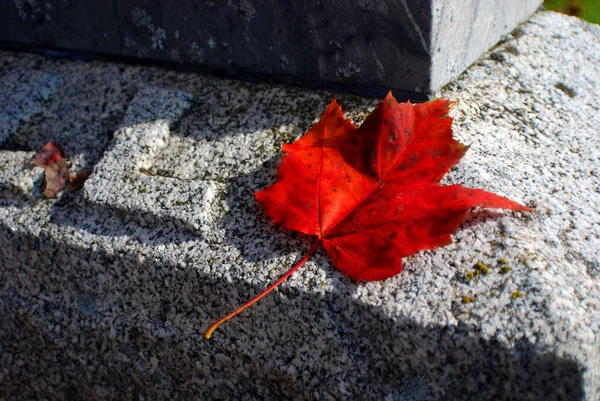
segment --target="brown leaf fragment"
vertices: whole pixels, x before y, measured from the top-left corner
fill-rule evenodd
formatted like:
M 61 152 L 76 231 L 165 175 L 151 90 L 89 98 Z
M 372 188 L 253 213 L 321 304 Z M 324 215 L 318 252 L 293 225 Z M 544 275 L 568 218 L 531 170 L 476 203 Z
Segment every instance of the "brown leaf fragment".
M 54 163 L 60 160 L 67 158 L 61 145 L 52 142 L 48 142 L 33 158 L 30 163 L 33 165 L 41 167 L 46 167 L 50 164 Z
M 36 156 L 32 159 L 31 164 L 45 169 L 45 176 L 46 186 L 44 190 L 43 195 L 48 198 L 52 198 L 56 197 L 58 193 L 64 189 L 70 178 L 69 167 L 66 161 L 64 150 L 60 144 L 49 142 L 36 154 Z
M 84 170 L 83 172 L 76 174 L 71 174 L 69 180 L 69 189 L 73 191 L 76 190 L 80 189 L 88 178 L 91 172 L 91 170 Z

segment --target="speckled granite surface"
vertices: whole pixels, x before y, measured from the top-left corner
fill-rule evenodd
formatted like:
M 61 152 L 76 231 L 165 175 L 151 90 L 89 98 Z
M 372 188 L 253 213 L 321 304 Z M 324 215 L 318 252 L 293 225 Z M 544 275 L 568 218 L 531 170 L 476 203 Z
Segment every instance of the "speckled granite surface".
M 301 89 L 245 83 L 117 64 L 56 61 L 23 54 L 0 53 L 0 86 L 4 95 L 0 103 L 2 139 L 0 158 L 0 399 L 272 399 L 499 400 L 598 400 L 600 380 L 600 115 L 597 101 L 600 90 L 600 28 L 575 19 L 551 13 L 538 13 L 437 96 L 454 99 L 455 134 L 471 150 L 445 180 L 497 192 L 536 208 L 531 214 L 478 211 L 454 236 L 454 245 L 407 258 L 405 272 L 384 282 L 356 284 L 333 269 L 322 251 L 277 291 L 218 330 L 209 342 L 200 336 L 208 324 L 261 290 L 301 257 L 311 244 L 308 238 L 280 230 L 266 219 L 253 199 L 253 192 L 273 182 L 280 144 L 297 138 L 320 115 L 332 94 Z M 40 201 L 42 172 L 26 166 L 36 149 L 52 138 L 62 142 L 75 168 L 96 167 L 83 190 Z M 378 100 L 337 96 L 355 123 L 360 123 Z

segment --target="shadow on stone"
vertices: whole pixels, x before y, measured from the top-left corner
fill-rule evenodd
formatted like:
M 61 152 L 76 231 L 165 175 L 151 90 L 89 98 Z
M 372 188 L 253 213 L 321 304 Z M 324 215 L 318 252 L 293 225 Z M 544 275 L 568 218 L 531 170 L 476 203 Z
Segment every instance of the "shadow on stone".
M 80 248 L 46 237 L 39 238 L 15 233 L 5 226 L 0 226 L 3 258 L 11 267 L 0 270 L 0 325 L 1 365 L 11 368 L 3 378 L 3 394 L 9 398 L 35 398 L 35 393 L 63 399 L 166 399 L 294 399 L 307 400 L 328 398 L 369 399 L 467 400 L 582 400 L 582 374 L 576 363 L 536 349 L 534 344 L 519 344 L 513 349 L 481 337 L 467 327 L 422 326 L 401 316 L 393 320 L 378 307 L 357 302 L 345 291 L 325 294 L 309 293 L 285 286 L 219 329 L 209 342 L 200 337 L 207 325 L 263 288 L 206 274 L 188 266 L 175 266 L 154 260 L 139 260 L 136 255 L 117 255 L 87 248 Z
M 54 224 L 72 227 L 89 232 L 90 234 L 115 237 L 120 236 L 126 236 L 132 240 L 140 242 L 151 246 L 202 239 L 202 235 L 200 231 L 190 226 L 189 222 L 167 215 L 159 215 L 136 209 L 125 210 L 112 208 L 106 205 L 87 201 L 81 191 L 76 193 L 65 193 L 59 201 L 53 206 L 50 219 Z
M 3 183 L 0 186 L 0 206 L 9 206 L 21 208 L 25 207 L 28 202 L 32 202 L 27 193 L 23 191 L 23 189 L 17 186 L 10 183 Z

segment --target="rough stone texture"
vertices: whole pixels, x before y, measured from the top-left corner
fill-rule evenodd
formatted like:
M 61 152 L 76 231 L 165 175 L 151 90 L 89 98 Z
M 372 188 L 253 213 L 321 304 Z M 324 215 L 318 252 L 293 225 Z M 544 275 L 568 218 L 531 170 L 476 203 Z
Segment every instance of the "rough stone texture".
M 141 3 L 135 0 L 117 1 L 14 0 L 5 4 L 0 21 L 0 41 L 50 48 L 120 55 L 201 65 L 229 71 L 241 71 L 299 79 L 305 82 L 321 81 L 422 92 L 437 90 L 463 71 L 485 51 L 526 18 L 541 4 L 541 0 L 504 0 L 492 1 L 470 0 L 378 0 L 330 1 L 308 0 L 285 2 L 274 2 L 269 0 L 179 1 L 174 5 L 166 0 L 154 0 Z
M 406 258 L 405 272 L 386 281 L 356 284 L 332 268 L 322 250 L 273 294 L 218 330 L 208 342 L 200 334 L 212 321 L 254 295 L 279 276 L 308 249 L 311 239 L 278 229 L 261 212 L 252 194 L 273 181 L 281 143 L 295 139 L 320 115 L 331 94 L 276 86 L 249 84 L 143 68 L 100 63 L 62 63 L 27 55 L 1 54 L 15 68 L 59 76 L 58 93 L 76 76 L 105 71 L 104 79 L 82 84 L 90 105 L 115 81 L 127 76 L 128 88 L 139 88 L 97 164 L 94 175 L 80 192 L 65 192 L 57 200 L 40 200 L 42 170 L 25 167 L 34 149 L 0 150 L 0 325 L 0 399 L 225 399 L 546 400 L 600 400 L 600 146 L 597 95 L 600 91 L 600 27 L 553 13 L 538 13 L 437 96 L 456 100 L 454 129 L 458 138 L 472 148 L 445 180 L 497 192 L 536 208 L 531 214 L 478 211 L 454 236 L 454 245 Z M 361 122 L 377 100 L 338 96 L 355 123 Z M 99 117 L 101 110 L 73 108 L 71 119 Z M 25 93 L 36 93 L 23 81 L 1 84 Z M 48 107 L 71 102 L 54 94 Z M 63 134 L 72 143 L 79 142 L 77 129 Z M 78 161 L 77 147 L 69 154 Z M 2 115 L 2 124 L 14 117 Z
M 193 96 L 187 93 L 166 90 L 151 87 L 140 92 L 131 103 L 121 128 L 115 133 L 112 145 L 103 158 L 96 166 L 93 175 L 85 187 L 85 194 L 90 201 L 117 209 L 143 214 L 150 213 L 150 223 L 154 223 L 156 209 L 164 210 L 167 215 L 161 216 L 180 222 L 203 215 L 202 209 L 206 207 L 207 202 L 202 201 L 206 194 L 211 194 L 211 185 L 194 184 L 184 181 L 171 178 L 150 175 L 149 170 L 152 166 L 155 154 L 167 145 L 171 126 L 180 120 L 182 116 L 191 106 Z M 186 200 L 187 207 L 178 207 Z M 197 230 L 201 223 L 197 223 L 192 225 Z M 164 188 L 169 188 L 169 194 L 164 194 Z M 199 202 L 188 202 L 194 198 Z
M 30 121 L 31 118 L 42 113 L 44 109 L 44 105 L 55 92 L 61 81 L 59 77 L 41 72 L 33 72 L 29 70 L 13 69 L 0 75 L 0 84 L 4 90 L 0 94 L 0 114 L 4 117 L 0 123 L 0 144 L 6 141 L 10 135 L 16 133 L 23 123 Z

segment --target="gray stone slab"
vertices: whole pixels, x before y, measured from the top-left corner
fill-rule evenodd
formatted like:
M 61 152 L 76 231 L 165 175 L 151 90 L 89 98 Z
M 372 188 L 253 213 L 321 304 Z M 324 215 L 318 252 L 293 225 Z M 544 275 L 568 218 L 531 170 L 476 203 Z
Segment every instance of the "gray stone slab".
M 430 83 L 427 89 L 432 92 L 437 90 L 460 75 L 468 66 L 480 57 L 482 53 L 497 43 L 503 35 L 507 34 L 515 28 L 517 24 L 525 20 L 542 3 L 537 1 L 510 0 L 506 1 L 459 0 L 434 0 L 432 7 L 433 20 L 429 54 L 431 58 L 430 75 Z
M 25 45 L 120 55 L 201 65 L 228 71 L 240 71 L 298 79 L 307 83 L 325 81 L 355 86 L 379 87 L 421 92 L 435 91 L 457 76 L 486 50 L 536 10 L 542 0 L 500 0 L 496 1 L 464 0 L 387 0 L 327 1 L 307 0 L 288 2 L 276 2 L 263 0 L 179 1 L 175 4 L 164 0 L 156 0 L 143 5 L 133 0 L 109 2 L 99 0 L 83 2 L 17 0 L 7 5 L 0 19 L 0 40 Z
M 139 90 L 83 191 L 62 194 L 59 199 L 39 201 L 41 183 L 22 167 L 32 151 L 0 150 L 6 161 L 0 175 L 12 197 L 0 197 L 0 371 L 0 386 L 8 399 L 33 397 L 95 399 L 347 399 L 424 400 L 441 399 L 598 400 L 600 379 L 600 194 L 600 146 L 597 95 L 600 90 L 600 27 L 554 13 L 540 13 L 436 96 L 454 99 L 455 134 L 471 150 L 445 180 L 497 192 L 536 208 L 532 213 L 477 212 L 454 236 L 454 245 L 406 258 L 405 272 L 386 281 L 356 284 L 334 269 L 321 250 L 277 291 L 217 331 L 209 342 L 200 335 L 211 322 L 260 291 L 300 258 L 310 245 L 310 239 L 277 228 L 261 212 L 252 194 L 273 181 L 281 143 L 296 139 L 319 116 L 331 94 L 277 86 L 257 85 L 129 67 L 119 72 L 110 63 L 74 64 L 62 74 L 106 69 L 106 81 L 126 75 Z M 339 100 L 356 124 L 375 106 L 377 100 L 340 96 Z M 44 70 L 55 74 L 56 62 L 23 54 L 12 62 L 26 64 L 35 58 Z M 197 195 L 170 206 L 166 199 L 174 194 L 189 193 L 196 184 Z M 472 274 L 479 260 L 489 267 L 488 273 Z M 119 174 L 128 174 L 134 183 L 118 184 Z M 142 181 L 153 182 L 143 193 Z

